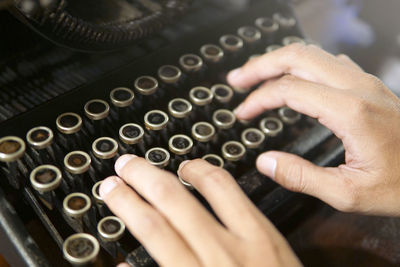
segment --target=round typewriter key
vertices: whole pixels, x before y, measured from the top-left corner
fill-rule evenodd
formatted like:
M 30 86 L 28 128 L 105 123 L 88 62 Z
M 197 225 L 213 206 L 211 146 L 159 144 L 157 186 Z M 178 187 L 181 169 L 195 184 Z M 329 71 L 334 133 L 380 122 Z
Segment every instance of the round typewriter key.
M 54 136 L 52 131 L 50 128 L 41 126 L 42 127 L 36 127 L 30 130 L 27 134 L 26 138 L 29 144 L 34 148 L 38 149 L 42 149 L 50 146 L 52 143 Z
M 100 195 L 100 188 L 102 181 L 98 181 L 100 182 L 95 183 L 93 187 L 92 188 L 92 195 L 94 199 L 97 203 L 103 204 L 104 202 L 101 196 Z
M 283 47 L 280 45 L 269 45 L 266 49 L 266 53 L 269 53 L 279 49 Z
M 245 27 L 240 27 L 238 30 L 238 34 L 245 42 L 249 43 L 253 43 L 259 41 L 261 38 L 261 33 L 257 28 L 250 26 L 243 26 Z
M 169 149 L 171 152 L 177 155 L 185 155 L 191 152 L 191 151 L 193 147 L 193 142 L 191 138 L 187 136 L 182 134 L 177 134 L 179 135 L 175 135 L 170 138 L 168 143 Z
M 89 197 L 85 194 L 81 193 L 72 193 L 68 195 L 64 198 L 63 205 L 64 213 L 71 217 L 76 218 L 80 218 L 90 209 L 91 205 L 91 201 Z
M 193 138 L 200 142 L 209 142 L 214 137 L 215 133 L 215 129 L 213 125 L 207 122 L 196 122 L 192 127 L 191 131 Z
M 86 153 L 82 151 L 73 151 L 66 155 L 64 159 L 64 164 L 67 171 L 73 174 L 80 174 L 84 173 L 90 168 L 91 160 L 90 156 Z
M 0 138 L 0 161 L 5 162 L 11 162 L 15 161 L 19 159 L 24 155 L 26 147 L 25 143 L 21 138 L 14 136 L 5 136 L 7 137 Z
M 203 62 L 202 58 L 194 54 L 186 54 L 182 56 L 181 56 L 179 60 L 179 63 L 182 68 L 187 72 L 194 72 L 199 71 L 202 67 L 203 66 Z
M 193 108 L 190 102 L 185 99 L 181 98 L 176 98 L 172 100 L 171 100 L 168 105 L 169 114 L 176 118 L 184 118 L 188 116 L 191 112 Z
M 224 56 L 224 53 L 222 49 L 218 46 L 211 44 L 205 44 L 207 45 L 203 45 L 200 49 L 200 52 L 204 59 L 210 62 L 212 62 L 216 63 L 220 61 L 221 61 Z
M 114 139 L 107 137 L 102 137 L 95 140 L 92 145 L 93 154 L 98 158 L 103 159 L 110 159 L 114 157 L 115 157 L 118 152 L 118 144 Z
M 242 39 L 234 35 L 229 34 L 227 35 L 223 35 L 220 39 L 219 41 L 222 47 L 226 50 L 230 52 L 235 52 L 243 48 L 244 44 Z
M 169 163 L 170 158 L 170 154 L 166 149 L 158 147 L 156 147 L 147 151 L 145 155 L 145 159 L 151 164 L 153 165 L 161 168 L 166 167 Z
M 190 100 L 195 104 L 199 106 L 203 106 L 207 105 L 211 103 L 213 99 L 213 95 L 210 89 L 209 89 L 205 87 L 195 87 L 191 89 L 189 93 Z
M 283 125 L 282 121 L 276 118 L 272 117 L 268 117 L 261 120 L 260 124 L 260 128 L 263 133 L 268 136 L 273 137 L 274 137 L 282 133 L 283 129 Z
M 56 122 L 57 128 L 61 133 L 68 134 L 72 134 L 77 132 L 81 129 L 82 125 L 82 119 L 78 114 L 69 112 L 70 113 L 64 113 L 57 117 Z
M 232 88 L 226 85 L 222 84 L 217 84 L 211 87 L 212 94 L 213 92 L 214 97 L 218 102 L 222 103 L 226 103 L 230 102 L 233 96 L 233 92 Z
M 129 145 L 133 145 L 138 143 L 142 140 L 144 135 L 144 131 L 143 129 L 140 125 L 132 123 L 130 123 L 122 126 L 119 131 L 119 137 L 122 142 Z
M 229 161 L 239 161 L 244 157 L 246 150 L 246 149 L 243 144 L 240 143 L 236 141 L 227 141 L 222 147 L 222 154 L 225 159 Z
M 157 90 L 159 85 L 158 86 L 158 81 L 154 77 L 148 76 L 141 76 L 136 79 L 134 83 L 135 88 L 140 94 L 145 95 L 150 95 L 154 94 Z
M 62 180 L 62 175 L 60 170 L 56 167 L 52 165 L 41 165 L 33 170 L 30 175 L 30 180 L 32 187 L 36 190 L 40 192 L 49 192 L 55 190 L 61 184 Z
M 122 108 L 130 106 L 133 102 L 134 98 L 134 93 L 128 88 L 122 87 L 121 87 L 113 89 L 110 93 L 110 99 L 112 103 L 114 106 Z
M 122 220 L 117 217 L 113 216 L 109 216 L 104 218 L 98 223 L 97 228 L 99 234 L 102 239 L 108 242 L 112 242 L 117 241 L 122 237 L 125 231 L 125 225 L 122 221 Z
M 280 23 L 278 24 L 284 28 L 290 28 L 295 26 L 297 22 L 296 23 L 296 19 L 292 16 L 284 15 L 280 13 L 276 13 L 273 15 L 273 19 L 277 22 Z
M 288 107 L 283 107 L 279 109 L 278 113 L 280 118 L 283 122 L 287 124 L 292 125 L 298 122 L 301 118 L 301 114 Z
M 265 17 L 261 17 L 261 18 L 256 19 L 255 24 L 262 32 L 267 34 L 277 32 L 279 28 L 279 23 L 274 20 L 270 18 Z
M 254 128 L 249 128 L 245 130 L 244 130 L 241 135 L 241 140 L 244 145 L 248 148 L 251 149 L 255 149 L 260 148 L 265 140 L 265 136 L 263 132 L 258 129 Z
M 100 250 L 100 246 L 96 238 L 91 235 L 84 233 L 79 233 L 70 236 L 64 241 L 63 248 L 63 253 L 66 260 L 73 265 L 86 265 L 91 263 L 95 261 L 98 255 Z
M 86 103 L 84 108 L 86 116 L 90 119 L 93 120 L 101 120 L 107 117 L 109 113 L 110 109 L 108 103 L 102 100 L 98 99 L 93 99 Z
M 164 112 L 160 110 L 154 110 L 147 112 L 144 117 L 145 125 L 147 129 L 151 130 L 155 130 L 155 131 L 163 129 L 167 126 L 169 119 L 168 115 Z
M 161 80 L 165 83 L 169 84 L 173 84 L 177 82 L 181 78 L 182 74 L 181 70 L 177 67 L 172 65 L 165 65 L 161 67 L 160 67 L 158 71 L 158 75 Z
M 283 37 L 282 44 L 285 46 L 287 46 L 291 44 L 298 43 L 306 45 L 306 44 L 305 40 L 299 37 L 295 36 L 288 36 L 284 38 Z
M 232 128 L 236 121 L 236 118 L 232 111 L 224 109 L 219 109 L 221 110 L 216 110 L 213 114 L 212 119 L 215 126 L 220 129 L 228 129 Z
M 208 154 L 204 156 L 203 155 L 202 159 L 205 160 L 211 164 L 215 166 L 223 168 L 222 167 L 224 166 L 224 162 L 222 158 L 219 156 L 215 154 Z

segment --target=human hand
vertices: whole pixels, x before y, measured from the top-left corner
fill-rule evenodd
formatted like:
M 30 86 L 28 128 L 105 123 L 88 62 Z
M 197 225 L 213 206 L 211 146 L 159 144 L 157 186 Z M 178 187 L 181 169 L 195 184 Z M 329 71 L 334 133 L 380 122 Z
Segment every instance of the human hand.
M 132 234 L 137 238 L 159 265 L 164 266 L 211 266 L 271 266 L 275 267 L 286 266 L 302 266 L 285 240 L 270 222 L 258 210 L 243 193 L 235 181 L 228 172 L 199 159 L 182 163 L 178 172 L 181 178 L 190 183 L 204 196 L 222 223 L 218 222 L 184 187 L 173 174 L 152 166 L 143 159 L 132 155 L 124 155 L 118 159 L 115 166 L 116 172 L 121 178 L 115 177 L 110 177 L 103 181 L 100 190 L 100 194 L 111 211 L 123 220 Z
M 314 196 L 343 211 L 382 215 L 400 215 L 400 101 L 378 78 L 366 73 L 348 57 L 343 55 L 336 57 L 312 45 L 293 44 L 249 61 L 242 68 L 232 71 L 228 76 L 229 83 L 233 86 L 247 88 L 265 82 L 254 92 L 234 111 L 238 118 L 246 120 L 254 117 L 264 111 L 286 105 L 299 112 L 317 119 L 343 141 L 345 152 L 345 163 L 335 168 L 325 168 L 319 167 L 297 156 L 281 152 L 267 152 L 259 156 L 257 163 L 257 169 L 290 190 L 301 192 Z

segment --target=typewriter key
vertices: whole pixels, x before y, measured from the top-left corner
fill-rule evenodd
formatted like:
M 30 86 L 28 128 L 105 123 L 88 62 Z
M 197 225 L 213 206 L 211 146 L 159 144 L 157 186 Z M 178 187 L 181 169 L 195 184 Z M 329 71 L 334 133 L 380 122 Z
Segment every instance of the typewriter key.
M 7 137 L 0 138 L 0 161 L 3 162 L 13 162 L 18 160 L 24 156 L 26 147 L 25 143 L 21 138 L 14 136 L 5 136 Z
M 288 36 L 284 38 L 283 37 L 282 44 L 285 46 L 287 46 L 291 44 L 298 43 L 306 45 L 306 42 L 302 38 L 295 36 Z
M 134 93 L 128 88 L 122 87 L 121 87 L 113 89 L 110 93 L 110 99 L 113 105 L 120 108 L 124 108 L 129 106 L 133 103 L 134 97 Z
M 172 65 L 165 65 L 161 67 L 160 67 L 158 71 L 158 75 L 159 77 L 164 83 L 169 84 L 173 84 L 178 82 L 182 75 L 182 74 L 181 70 L 177 67 Z
M 262 119 L 259 125 L 260 128 L 263 133 L 267 136 L 271 137 L 275 137 L 279 135 L 283 132 L 283 125 L 282 121 L 276 118 L 272 117 L 269 117 Z
M 263 142 L 265 141 L 265 137 L 264 133 L 259 130 L 255 128 L 249 128 L 245 130 L 244 130 L 241 135 L 241 140 L 244 145 L 249 149 L 258 149 L 262 148 Z
M 217 84 L 213 86 L 212 85 L 211 90 L 215 99 L 219 102 L 224 104 L 230 102 L 233 96 L 233 92 L 232 88 L 226 85 L 222 84 Z
M 285 124 L 292 125 L 298 122 L 301 118 L 301 114 L 295 111 L 288 107 L 283 107 L 278 110 L 278 114 L 280 118 Z
M 202 58 L 194 54 L 186 54 L 182 56 L 181 56 L 179 60 L 179 63 L 182 68 L 187 72 L 196 72 L 200 70 L 203 66 L 203 62 Z
M 176 118 L 184 118 L 190 115 L 191 112 L 193 107 L 192 106 L 190 102 L 185 99 L 181 98 L 176 98 L 172 100 L 171 100 L 168 105 L 168 110 L 171 116 L 175 117 Z
M 128 145 L 132 145 L 137 144 L 143 140 L 144 132 L 143 128 L 140 125 L 132 123 L 130 123 L 122 126 L 119 131 L 119 137 L 122 142 Z
M 236 141 L 229 141 L 225 143 L 224 143 L 222 147 L 222 154 L 224 158 L 228 161 L 237 162 L 235 161 L 240 161 L 244 156 L 246 152 L 246 149 L 243 144 L 240 143 Z
M 207 161 L 209 163 L 215 166 L 223 168 L 222 167 L 224 166 L 224 162 L 222 158 L 219 156 L 215 154 L 208 154 L 204 156 L 203 155 L 202 159 Z
M 63 248 L 63 253 L 66 260 L 73 265 L 86 265 L 95 262 L 100 250 L 100 246 L 96 238 L 91 235 L 84 233 L 79 233 L 70 236 L 64 241 Z
M 199 106 L 203 106 L 207 105 L 211 103 L 213 99 L 213 95 L 210 89 L 209 89 L 205 87 L 195 87 L 190 90 L 189 95 L 190 99 L 194 104 Z
M 268 34 L 274 33 L 278 31 L 279 27 L 279 23 L 274 20 L 270 18 L 265 17 L 261 17 L 256 19 L 255 24 L 263 33 Z
M 82 119 L 78 114 L 69 112 L 70 113 L 64 113 L 57 117 L 56 122 L 57 128 L 61 133 L 66 134 L 71 134 L 79 132 L 82 126 Z
M 89 210 L 91 206 L 91 201 L 89 197 L 85 194 L 81 193 L 72 193 L 67 196 L 66 197 L 63 202 L 63 208 L 66 215 L 73 218 L 80 218 L 84 216 Z
M 104 218 L 98 223 L 97 228 L 99 234 L 102 239 L 107 242 L 111 242 L 118 241 L 123 235 L 125 231 L 125 225 L 122 221 L 122 220 L 117 217 L 113 216 L 109 216 Z
M 277 23 L 278 21 L 279 25 L 283 28 L 290 28 L 295 26 L 297 22 L 296 23 L 296 19 L 292 16 L 288 15 L 284 15 L 280 13 L 275 13 L 274 15 L 273 13 L 273 18 Z
M 138 78 L 137 78 L 134 83 L 135 88 L 140 94 L 145 95 L 150 95 L 154 94 L 157 90 L 159 85 L 158 86 L 158 81 L 154 77 L 148 76 L 142 76 Z
M 54 136 L 52 131 L 50 128 L 41 126 L 42 127 L 36 127 L 30 130 L 27 134 L 26 138 L 29 144 L 34 148 L 39 149 L 43 149 L 50 146 L 52 143 Z
M 108 116 L 110 109 L 108 103 L 102 100 L 98 99 L 94 99 L 92 100 L 91 100 L 86 103 L 84 108 L 86 116 L 90 119 L 95 121 L 104 119 Z
M 211 44 L 205 44 L 207 45 L 203 45 L 200 49 L 200 52 L 204 59 L 207 61 L 215 63 L 219 62 L 223 59 L 224 55 L 224 53 L 222 49 L 218 46 Z
M 212 140 L 215 135 L 215 129 L 213 125 L 207 122 L 196 122 L 192 127 L 192 128 L 191 132 L 194 139 L 200 142 L 208 142 Z
M 249 43 L 253 43 L 259 41 L 261 38 L 261 33 L 257 28 L 250 26 L 243 26 L 238 29 L 238 33 L 239 37 L 243 39 L 245 42 Z
M 92 145 L 92 149 L 93 153 L 97 158 L 102 159 L 110 159 L 116 156 L 118 152 L 118 144 L 114 139 L 107 137 L 102 137 L 95 140 Z
M 177 134 L 179 135 L 175 135 L 170 138 L 168 143 L 169 149 L 171 152 L 177 155 L 185 155 L 191 152 L 191 151 L 193 147 L 193 142 L 191 138 L 187 136 L 182 134 Z
M 92 188 L 92 195 L 96 203 L 100 204 L 104 204 L 104 201 L 100 195 L 100 188 L 102 181 L 98 181 L 100 182 L 95 183 Z
M 243 48 L 244 44 L 242 39 L 234 35 L 229 34 L 227 35 L 223 35 L 220 39 L 219 41 L 222 47 L 226 50 L 230 52 L 236 52 Z
M 236 121 L 236 118 L 232 111 L 224 109 L 218 109 L 220 110 L 216 110 L 213 114 L 212 119 L 215 126 L 220 129 L 229 129 L 233 127 Z
M 280 45 L 269 45 L 266 49 L 266 53 L 269 53 L 279 49 L 283 47 Z
M 66 155 L 64 159 L 64 164 L 67 171 L 73 174 L 82 174 L 89 170 L 91 162 L 91 160 L 90 156 L 86 153 L 82 151 L 73 151 Z
M 163 168 L 167 166 L 168 166 L 170 159 L 170 154 L 166 149 L 158 147 L 154 147 L 156 148 L 152 148 L 146 152 L 145 157 L 146 160 L 151 164 L 158 167 Z
M 148 112 L 147 112 L 144 117 L 144 121 L 145 123 L 146 129 L 156 131 L 164 129 L 167 126 L 169 119 L 168 115 L 164 112 L 160 110 L 153 110 Z
M 33 188 L 39 192 L 44 193 L 52 191 L 59 187 L 62 181 L 62 175 L 60 170 L 56 167 L 52 165 L 41 165 L 33 170 L 30 175 L 30 181 Z

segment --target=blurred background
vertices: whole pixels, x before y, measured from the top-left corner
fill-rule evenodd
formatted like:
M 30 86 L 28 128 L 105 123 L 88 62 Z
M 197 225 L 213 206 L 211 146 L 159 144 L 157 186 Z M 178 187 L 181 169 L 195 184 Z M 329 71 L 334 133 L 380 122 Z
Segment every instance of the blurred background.
M 372 73 L 380 77 L 386 84 L 390 88 L 398 95 L 400 95 L 400 17 L 398 13 L 400 9 L 400 0 L 387 0 L 383 1 L 369 0 L 293 0 L 293 5 L 297 16 L 306 36 L 320 44 L 328 51 L 334 53 L 344 53 L 350 56 L 368 72 Z

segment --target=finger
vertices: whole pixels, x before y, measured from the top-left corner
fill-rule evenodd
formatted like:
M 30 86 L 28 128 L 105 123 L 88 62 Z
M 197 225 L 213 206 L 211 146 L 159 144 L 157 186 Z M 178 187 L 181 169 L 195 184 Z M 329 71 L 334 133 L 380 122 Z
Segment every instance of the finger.
M 132 267 L 127 263 L 122 263 L 118 264 L 118 266 L 116 267 Z
M 347 102 L 351 100 L 344 96 L 344 91 L 339 89 L 330 88 L 324 85 L 306 81 L 290 75 L 287 75 L 273 82 L 267 82 L 258 89 L 251 93 L 245 100 L 234 112 L 238 119 L 249 120 L 264 112 L 264 111 L 284 106 L 286 105 L 299 112 L 320 120 L 320 122 L 340 136 L 343 136 L 345 123 L 349 116 L 345 112 L 348 106 Z
M 266 152 L 258 157 L 256 164 L 259 171 L 272 179 L 286 188 L 292 191 L 304 193 L 318 198 L 323 201 L 340 210 L 348 211 L 354 207 L 353 199 L 349 197 L 352 189 L 351 184 L 342 171 L 337 168 L 324 168 L 317 166 L 306 160 L 294 155 L 282 152 Z
M 336 57 L 313 45 L 293 44 L 264 55 L 248 62 L 244 66 L 229 73 L 227 78 L 229 83 L 235 87 L 249 88 L 266 80 L 288 74 L 296 76 L 303 79 L 327 85 L 332 87 L 346 89 L 351 85 L 360 81 L 354 81 L 354 74 L 355 70 L 350 70 L 347 66 L 342 64 Z
M 259 231 L 255 230 L 260 227 L 259 221 L 261 215 L 255 207 L 246 196 L 233 178 L 226 170 L 212 165 L 201 159 L 195 159 L 197 160 L 187 161 L 181 164 L 178 173 L 183 180 L 191 184 L 201 193 L 211 206 L 224 225 L 237 235 L 243 238 L 248 238 L 254 233 L 258 235 Z
M 152 204 L 155 208 L 161 212 L 200 258 L 204 257 L 210 259 L 215 256 L 215 252 L 220 250 L 221 241 L 225 241 L 228 236 L 227 231 L 211 215 L 184 187 L 178 180 L 177 177 L 148 163 L 145 159 L 130 155 L 124 155 L 117 160 L 115 168 L 118 175 L 134 188 L 137 192 Z M 222 254 L 217 256 L 223 256 Z
M 142 199 L 118 177 L 110 177 L 103 181 L 100 190 L 100 194 L 109 208 L 113 213 L 124 221 L 130 231 L 141 243 L 157 262 L 163 266 L 175 266 L 178 264 L 182 266 L 198 266 L 198 262 L 192 251 L 180 236 L 163 217 L 163 216 Z M 176 261 L 176 255 L 184 255 L 180 261 Z
M 351 67 L 360 71 L 363 71 L 363 69 L 355 62 L 348 56 L 344 54 L 341 54 L 337 55 L 338 60 L 339 60 L 343 63 L 349 66 L 350 67 Z

